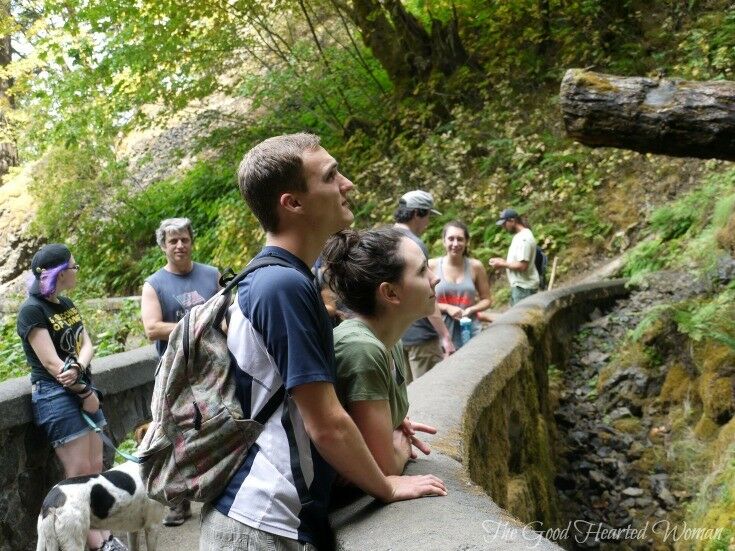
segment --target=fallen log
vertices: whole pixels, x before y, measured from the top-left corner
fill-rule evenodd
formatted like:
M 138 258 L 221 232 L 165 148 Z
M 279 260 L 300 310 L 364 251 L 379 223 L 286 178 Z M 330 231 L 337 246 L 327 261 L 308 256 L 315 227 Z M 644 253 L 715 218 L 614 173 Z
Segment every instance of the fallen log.
M 681 157 L 714 158 L 735 161 L 735 81 L 689 81 L 658 78 L 612 76 L 579 69 L 569 69 L 563 78 L 560 93 L 560 103 L 567 134 L 580 143 L 593 147 L 613 147 L 629 149 L 644 153 L 655 153 Z

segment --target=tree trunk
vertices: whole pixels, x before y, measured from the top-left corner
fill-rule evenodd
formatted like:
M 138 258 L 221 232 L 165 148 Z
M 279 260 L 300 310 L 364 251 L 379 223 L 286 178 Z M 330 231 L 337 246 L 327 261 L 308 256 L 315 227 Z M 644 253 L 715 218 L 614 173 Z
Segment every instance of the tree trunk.
M 7 174 L 10 168 L 18 165 L 18 154 L 13 132 L 10 124 L 8 120 L 7 113 L 14 108 L 14 100 L 7 92 L 12 85 L 12 79 L 0 79 L 0 176 Z M 12 60 L 11 36 L 0 37 L 0 67 L 5 68 Z M 0 4 L 0 8 L 4 12 L 3 15 L 10 15 L 10 0 L 3 0 Z
M 351 7 L 347 12 L 360 31 L 367 46 L 386 71 L 391 79 L 399 95 L 409 94 L 417 85 L 427 81 L 434 71 L 440 71 L 444 76 L 449 76 L 470 59 L 459 37 L 456 18 L 445 23 L 432 19 L 430 33 L 426 30 L 419 20 L 407 11 L 400 0 L 352 0 Z
M 657 78 L 611 76 L 578 69 L 569 69 L 563 79 L 560 92 L 560 102 L 567 135 L 581 143 L 593 147 L 618 147 L 645 153 L 654 153 L 675 156 L 735 160 L 735 81 L 686 81 Z

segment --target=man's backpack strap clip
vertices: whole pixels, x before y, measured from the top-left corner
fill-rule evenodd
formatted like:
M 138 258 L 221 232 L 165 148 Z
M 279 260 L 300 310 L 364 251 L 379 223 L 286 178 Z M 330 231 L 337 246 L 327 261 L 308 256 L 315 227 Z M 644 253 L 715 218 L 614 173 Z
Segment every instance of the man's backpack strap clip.
M 274 395 L 267 401 L 265 405 L 256 416 L 252 418 L 263 426 L 267 422 L 282 402 L 285 396 L 285 388 L 282 384 Z

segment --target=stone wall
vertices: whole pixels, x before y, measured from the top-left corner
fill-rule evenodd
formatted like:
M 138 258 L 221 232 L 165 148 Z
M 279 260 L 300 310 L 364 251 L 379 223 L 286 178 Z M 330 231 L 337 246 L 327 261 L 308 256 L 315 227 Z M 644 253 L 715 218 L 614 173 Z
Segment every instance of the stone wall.
M 35 549 L 37 516 L 44 497 L 52 485 L 62 478 L 62 470 L 43 432 L 34 425 L 32 416 L 29 379 L 25 377 L 0 383 L 0 452 L 2 456 L 0 469 L 0 551 L 15 551 Z M 158 358 L 153 346 L 111 356 L 93 361 L 93 374 L 95 383 L 105 394 L 103 409 L 108 420 L 108 433 L 116 443 L 120 441 L 137 425 L 150 418 L 150 403 L 153 375 Z M 108 451 L 105 458 L 109 464 L 113 458 Z

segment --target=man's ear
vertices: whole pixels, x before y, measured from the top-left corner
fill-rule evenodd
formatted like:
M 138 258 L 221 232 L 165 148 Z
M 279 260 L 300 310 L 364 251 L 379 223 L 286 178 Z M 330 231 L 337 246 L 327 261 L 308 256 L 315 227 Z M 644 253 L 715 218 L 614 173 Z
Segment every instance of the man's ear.
M 285 193 L 280 196 L 279 202 L 280 206 L 287 210 L 287 211 L 296 213 L 301 211 L 302 205 L 298 198 L 294 194 L 290 193 Z
M 377 298 L 381 301 L 387 304 L 400 305 L 401 299 L 399 291 L 395 285 L 391 283 L 387 282 L 382 282 L 379 286 L 377 290 Z

